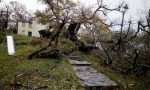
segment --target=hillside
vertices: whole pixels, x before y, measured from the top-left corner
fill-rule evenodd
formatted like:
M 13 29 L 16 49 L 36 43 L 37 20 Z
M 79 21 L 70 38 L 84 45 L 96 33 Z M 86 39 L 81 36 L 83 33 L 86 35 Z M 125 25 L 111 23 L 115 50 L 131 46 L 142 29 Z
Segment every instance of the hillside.
M 37 59 L 27 60 L 27 56 L 32 52 L 38 49 L 40 47 L 31 45 L 30 41 L 36 40 L 36 38 L 26 37 L 27 36 L 14 35 L 15 46 L 16 50 L 16 55 L 14 56 L 8 56 L 6 46 L 6 44 L 3 44 L 3 46 L 0 50 L 0 90 L 7 90 L 14 89 L 12 90 L 20 89 L 22 90 L 33 89 L 56 90 L 63 90 L 61 89 L 68 90 L 76 90 L 81 89 L 79 85 L 78 81 L 71 67 L 68 63 L 68 61 L 66 57 L 63 57 L 59 59 Z
M 0 90 L 11 90 L 9 89 L 18 90 L 16 89 L 26 90 L 30 89 L 41 90 L 84 90 L 80 85 L 80 84 L 71 66 L 68 61 L 68 57 L 64 56 L 60 58 L 54 59 L 46 58 L 48 59 L 33 59 L 29 60 L 28 61 L 27 56 L 33 52 L 39 49 L 39 46 L 34 43 L 37 39 L 37 38 L 18 35 L 14 35 L 15 46 L 16 50 L 16 55 L 14 56 L 8 56 L 7 51 L 6 43 L 4 43 L 2 48 L 0 48 Z M 108 67 L 103 65 L 101 60 L 100 59 L 96 57 L 96 53 L 93 49 L 92 53 L 84 53 L 77 51 L 76 50 L 73 54 L 77 55 L 81 57 L 91 63 L 92 63 L 92 67 L 96 68 L 98 71 L 104 74 L 119 84 L 119 90 L 149 90 L 149 83 L 147 79 L 147 78 L 138 79 L 138 78 L 127 74 L 127 75 L 123 74 L 111 69 Z M 71 48 L 71 44 L 68 43 L 61 47 L 62 48 L 66 51 L 67 51 L 70 46 Z M 69 46 L 64 46 L 67 45 Z

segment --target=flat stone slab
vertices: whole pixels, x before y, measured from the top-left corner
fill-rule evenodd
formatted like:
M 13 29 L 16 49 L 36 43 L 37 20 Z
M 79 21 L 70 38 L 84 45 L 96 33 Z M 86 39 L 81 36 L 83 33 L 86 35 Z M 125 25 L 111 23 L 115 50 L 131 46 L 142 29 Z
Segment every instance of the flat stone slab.
M 86 90 L 98 90 L 95 88 L 112 88 L 117 87 L 117 84 L 113 81 L 109 79 L 109 78 L 104 75 L 100 73 L 96 70 L 90 66 L 92 64 L 88 62 L 83 60 L 79 57 L 77 56 L 71 56 L 73 55 L 69 56 L 70 60 L 69 58 L 69 62 L 72 66 L 73 64 L 73 68 L 76 73 L 77 77 L 78 77 L 81 84 L 81 86 L 85 87 L 86 88 L 88 89 Z M 103 89 L 106 90 L 113 90 L 111 89 Z M 95 89 L 92 89 L 93 88 Z
M 77 56 L 70 56 L 69 55 L 70 59 L 75 60 L 81 60 L 81 58 Z
M 88 61 L 79 60 L 81 61 L 77 60 L 74 60 L 70 59 L 69 62 L 71 65 L 84 66 L 88 66 L 92 64 L 87 62 Z
M 91 87 L 115 87 L 118 85 L 113 81 L 109 79 L 109 78 L 95 70 L 95 69 L 89 66 L 73 66 L 73 68 L 75 71 L 77 76 L 80 80 L 81 86 L 88 87 L 86 86 Z

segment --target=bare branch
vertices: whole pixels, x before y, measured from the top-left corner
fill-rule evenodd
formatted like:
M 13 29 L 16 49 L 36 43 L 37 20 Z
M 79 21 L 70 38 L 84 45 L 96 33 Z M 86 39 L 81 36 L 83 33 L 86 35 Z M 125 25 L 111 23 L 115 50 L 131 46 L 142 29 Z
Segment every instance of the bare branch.
M 126 35 L 122 38 L 124 39 L 128 36 L 130 29 L 131 25 L 131 21 L 129 21 L 129 24 Z

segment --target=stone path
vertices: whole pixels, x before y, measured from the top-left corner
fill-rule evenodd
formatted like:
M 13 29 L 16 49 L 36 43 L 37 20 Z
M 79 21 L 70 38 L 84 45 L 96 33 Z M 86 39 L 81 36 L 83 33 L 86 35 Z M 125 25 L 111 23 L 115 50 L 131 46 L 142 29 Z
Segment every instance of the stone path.
M 82 66 L 88 66 L 92 64 L 87 62 L 88 61 L 83 61 L 82 59 L 77 56 L 70 56 L 70 60 L 69 61 L 71 65 Z
M 107 77 L 99 72 L 95 69 L 90 66 L 92 64 L 90 63 L 89 63 L 83 60 L 77 56 L 70 56 L 70 60 L 69 61 L 71 65 L 72 65 L 74 70 L 76 73 L 77 77 L 78 77 L 81 84 L 81 87 L 82 85 L 85 89 L 86 87 L 86 90 L 116 90 L 117 84 L 113 81 L 111 80 Z

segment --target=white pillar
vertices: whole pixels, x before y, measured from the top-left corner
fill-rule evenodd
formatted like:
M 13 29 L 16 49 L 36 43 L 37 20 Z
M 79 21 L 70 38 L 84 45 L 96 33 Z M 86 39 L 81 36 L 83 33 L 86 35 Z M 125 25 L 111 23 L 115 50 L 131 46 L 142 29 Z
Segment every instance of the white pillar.
M 14 45 L 13 36 L 7 36 L 7 44 L 8 54 L 10 55 L 14 55 L 15 54 L 15 50 Z

